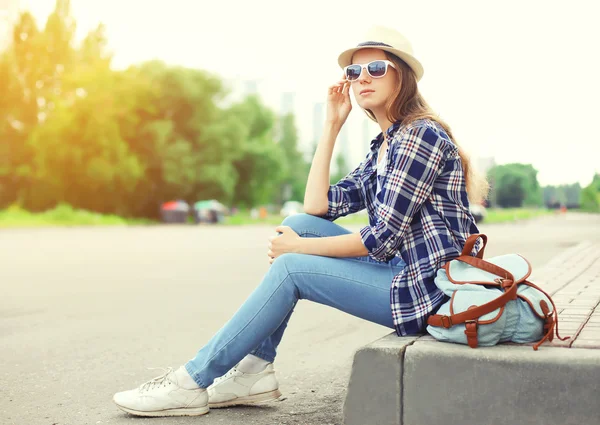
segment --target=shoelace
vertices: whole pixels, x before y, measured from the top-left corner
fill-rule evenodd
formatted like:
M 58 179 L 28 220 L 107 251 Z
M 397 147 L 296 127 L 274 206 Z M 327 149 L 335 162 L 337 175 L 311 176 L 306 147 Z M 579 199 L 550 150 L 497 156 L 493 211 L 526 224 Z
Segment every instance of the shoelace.
M 172 367 L 168 367 L 166 370 L 163 368 L 146 368 L 152 370 L 160 369 L 166 372 L 164 373 L 164 374 L 150 380 L 139 387 L 139 391 L 142 392 L 153 388 L 156 386 L 158 387 L 165 384 L 165 382 L 174 382 L 168 378 L 168 374 L 174 373 Z
M 234 375 L 237 370 L 235 367 L 231 369 L 226 373 L 226 374 L 220 377 L 215 378 L 214 381 L 215 383 L 228 378 L 233 375 Z

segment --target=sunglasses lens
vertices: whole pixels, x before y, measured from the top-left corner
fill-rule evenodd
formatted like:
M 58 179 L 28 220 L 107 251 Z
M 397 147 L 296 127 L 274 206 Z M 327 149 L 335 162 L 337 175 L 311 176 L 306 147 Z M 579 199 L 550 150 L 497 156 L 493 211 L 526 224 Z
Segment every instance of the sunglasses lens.
M 346 68 L 346 76 L 348 80 L 354 80 L 358 79 L 361 73 L 362 68 L 358 65 L 351 65 Z
M 377 77 L 381 77 L 385 74 L 386 68 L 386 63 L 382 61 L 373 61 L 375 62 L 371 62 L 368 66 L 368 70 L 371 76 L 377 78 Z

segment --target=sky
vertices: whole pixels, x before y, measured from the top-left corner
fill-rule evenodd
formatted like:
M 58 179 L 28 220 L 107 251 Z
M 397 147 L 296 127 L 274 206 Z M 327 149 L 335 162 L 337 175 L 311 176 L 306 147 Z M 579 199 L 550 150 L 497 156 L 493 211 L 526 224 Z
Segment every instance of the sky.
M 295 92 L 294 108 L 302 146 L 305 150 L 313 141 L 313 104 L 326 101 L 327 87 L 340 79 L 342 72 L 337 63 L 339 52 L 356 45 L 369 26 L 376 24 L 394 28 L 410 39 L 415 55 L 425 67 L 418 89 L 436 113 L 449 124 L 458 143 L 474 158 L 494 157 L 497 164 L 515 162 L 530 163 L 539 171 L 538 180 L 542 185 L 572 183 L 589 184 L 595 172 L 600 173 L 600 133 L 595 127 L 600 109 L 600 63 L 598 57 L 600 1 L 511 0 L 499 2 L 430 0 L 426 1 L 380 0 L 376 2 L 307 0 L 296 2 L 262 0 L 210 1 L 72 0 L 73 14 L 77 22 L 79 39 L 101 22 L 105 24 L 114 67 L 121 68 L 150 59 L 160 59 L 170 64 L 204 69 L 227 79 L 256 79 L 263 101 L 276 112 L 280 109 L 282 92 Z M 380 130 L 376 123 L 368 124 L 372 134 L 366 141 L 361 128 L 366 117 L 352 95 L 353 109 L 346 123 L 351 145 L 351 156 L 357 163 L 365 156 L 370 141 Z M 19 0 L 19 8 L 32 11 L 41 25 L 54 5 L 54 0 Z

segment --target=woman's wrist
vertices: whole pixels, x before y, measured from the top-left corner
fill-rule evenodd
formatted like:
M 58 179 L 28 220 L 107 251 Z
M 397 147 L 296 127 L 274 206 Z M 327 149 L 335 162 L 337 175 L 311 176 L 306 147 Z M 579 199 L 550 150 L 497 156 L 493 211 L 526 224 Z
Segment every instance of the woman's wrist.
M 329 130 L 339 131 L 343 125 L 343 122 L 341 122 L 334 120 L 326 120 L 325 123 L 325 127 L 331 129 Z

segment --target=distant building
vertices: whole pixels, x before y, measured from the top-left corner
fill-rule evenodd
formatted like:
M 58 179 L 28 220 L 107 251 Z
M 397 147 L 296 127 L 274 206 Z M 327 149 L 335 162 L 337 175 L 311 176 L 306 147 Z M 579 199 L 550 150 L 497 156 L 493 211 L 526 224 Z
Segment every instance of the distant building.
M 339 155 L 343 157 L 345 164 L 345 168 L 344 172 L 350 171 L 351 167 L 353 164 L 352 151 L 350 143 L 350 139 L 348 133 L 348 124 L 346 124 L 341 128 L 340 132 L 336 146 Z M 335 170 L 339 172 L 341 170 Z
M 476 159 L 475 163 L 475 167 L 480 174 L 486 175 L 490 169 L 496 165 L 496 162 L 494 157 L 481 157 Z
M 280 115 L 286 115 L 294 112 L 295 108 L 295 92 L 283 92 L 281 95 Z
M 257 80 L 243 80 L 243 94 L 245 98 L 245 96 L 254 95 L 258 94 L 258 85 L 259 81 Z
M 281 94 L 280 103 L 280 109 L 275 124 L 275 140 L 278 141 L 283 137 L 282 124 L 281 116 L 282 117 L 291 113 L 294 113 L 295 93 L 293 92 L 285 92 Z M 296 121 L 296 125 L 298 124 Z

